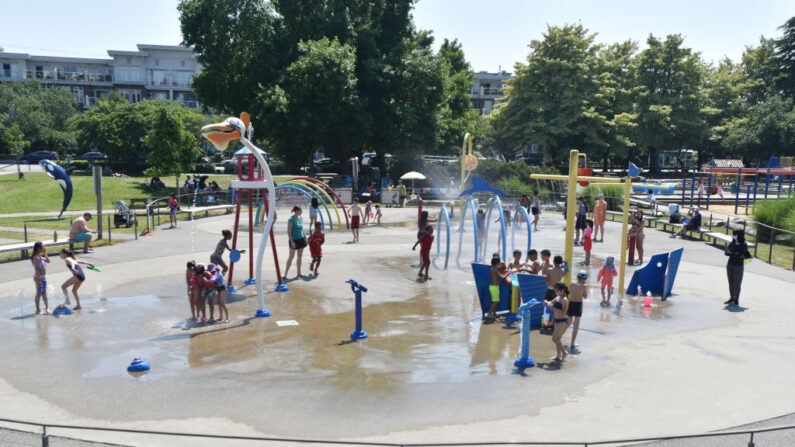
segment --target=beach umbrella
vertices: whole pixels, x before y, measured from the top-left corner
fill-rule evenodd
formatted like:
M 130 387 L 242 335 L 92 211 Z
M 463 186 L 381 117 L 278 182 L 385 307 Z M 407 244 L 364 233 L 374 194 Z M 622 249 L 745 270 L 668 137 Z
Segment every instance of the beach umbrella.
M 414 189 L 414 181 L 417 180 L 425 180 L 426 176 L 418 172 L 414 171 L 411 171 L 404 174 L 399 178 L 402 180 L 411 180 L 412 182 L 412 192 Z

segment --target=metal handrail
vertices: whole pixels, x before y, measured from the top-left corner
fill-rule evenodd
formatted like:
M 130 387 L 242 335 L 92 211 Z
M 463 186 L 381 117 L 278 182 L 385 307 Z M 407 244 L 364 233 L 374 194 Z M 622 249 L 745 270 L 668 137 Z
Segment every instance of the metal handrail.
M 496 441 L 474 442 L 432 443 L 399 443 L 310 439 L 208 434 L 147 430 L 118 428 L 112 427 L 99 427 L 58 424 L 52 424 L 4 418 L 0 418 L 0 422 L 39 427 L 42 427 L 42 446 L 49 445 L 47 429 L 83 430 L 165 436 L 191 437 L 198 438 L 261 441 L 312 444 L 350 445 L 365 446 L 394 447 L 442 447 L 465 446 L 516 445 L 542 445 L 587 446 L 687 439 L 704 438 L 723 436 L 732 436 L 749 435 L 749 446 L 754 446 L 753 441 L 756 434 L 788 430 L 795 430 L 795 425 L 788 425 L 704 433 L 664 436 L 592 441 Z

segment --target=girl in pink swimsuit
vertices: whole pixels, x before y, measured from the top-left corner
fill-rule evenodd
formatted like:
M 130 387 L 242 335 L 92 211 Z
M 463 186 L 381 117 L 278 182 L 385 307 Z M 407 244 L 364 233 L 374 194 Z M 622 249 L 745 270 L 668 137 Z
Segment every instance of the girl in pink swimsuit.
M 602 301 L 600 302 L 600 306 L 609 307 L 613 288 L 613 280 L 617 275 L 618 273 L 615 268 L 614 263 L 614 257 L 608 256 L 604 265 L 598 270 L 597 281 L 600 281 L 601 287 Z M 607 289 L 607 297 L 605 298 L 606 293 L 605 292 Z

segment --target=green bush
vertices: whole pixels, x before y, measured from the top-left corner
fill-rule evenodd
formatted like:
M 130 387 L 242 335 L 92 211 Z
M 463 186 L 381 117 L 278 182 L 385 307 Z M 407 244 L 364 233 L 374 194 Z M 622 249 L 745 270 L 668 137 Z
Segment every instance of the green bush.
M 753 213 L 753 217 L 756 222 L 772 227 L 793 230 L 795 222 L 795 198 L 786 199 L 766 200 L 757 202 Z M 757 238 L 761 241 L 770 241 L 770 230 L 766 227 L 757 224 Z
M 623 204 L 624 186 L 591 186 L 589 185 L 581 190 L 578 195 L 583 197 L 586 204 L 589 210 L 593 210 L 594 204 L 599 193 L 604 194 L 604 198 L 608 205 L 608 210 L 615 211 L 620 211 Z

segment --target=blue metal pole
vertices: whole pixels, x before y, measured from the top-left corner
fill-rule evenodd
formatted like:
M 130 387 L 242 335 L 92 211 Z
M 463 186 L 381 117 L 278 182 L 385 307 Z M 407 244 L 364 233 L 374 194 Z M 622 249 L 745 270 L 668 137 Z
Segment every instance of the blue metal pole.
M 769 184 L 770 176 L 770 170 L 768 167 L 766 176 L 765 189 L 764 198 L 767 199 L 768 195 Z
M 756 176 L 755 174 L 754 185 L 753 201 L 754 205 L 757 199 L 758 183 L 758 171 Z
M 368 334 L 362 330 L 362 307 L 361 298 L 362 292 L 367 292 L 367 288 L 363 285 L 358 283 L 352 279 L 345 281 L 351 285 L 351 288 L 355 295 L 355 331 L 350 334 L 351 340 L 355 340 L 368 338 Z
M 779 175 L 778 190 L 777 198 L 781 198 L 782 183 L 783 179 L 783 175 Z
M 738 167 L 738 171 L 737 184 L 735 190 L 735 209 L 734 214 L 736 215 L 738 211 L 739 199 L 741 183 L 740 184 L 742 169 Z
M 703 174 L 700 173 L 699 176 L 699 191 L 703 183 Z M 700 204 L 701 198 L 700 192 L 697 198 L 697 205 L 700 209 L 701 206 L 701 202 Z
M 685 204 L 686 188 L 686 178 L 687 177 L 683 178 L 682 193 L 681 205 L 683 208 Z
M 706 209 L 709 210 L 710 203 L 711 189 L 712 178 L 712 174 L 709 174 L 708 177 L 707 195 L 706 202 Z
M 693 169 L 693 173 L 691 181 L 690 201 L 690 205 L 691 209 L 693 207 L 694 197 L 694 188 L 696 180 L 696 168 L 694 167 Z
M 748 210 L 750 198 L 750 195 L 751 185 L 747 185 L 747 191 L 745 205 L 745 215 L 748 215 Z
M 536 299 L 532 299 L 521 305 L 518 310 L 522 317 L 522 337 L 521 354 L 520 358 L 515 361 L 514 364 L 517 368 L 522 369 L 535 366 L 535 363 L 529 355 L 530 333 L 530 309 L 540 303 Z
M 792 173 L 789 177 L 789 182 L 788 197 L 791 197 L 792 191 L 793 177 Z

